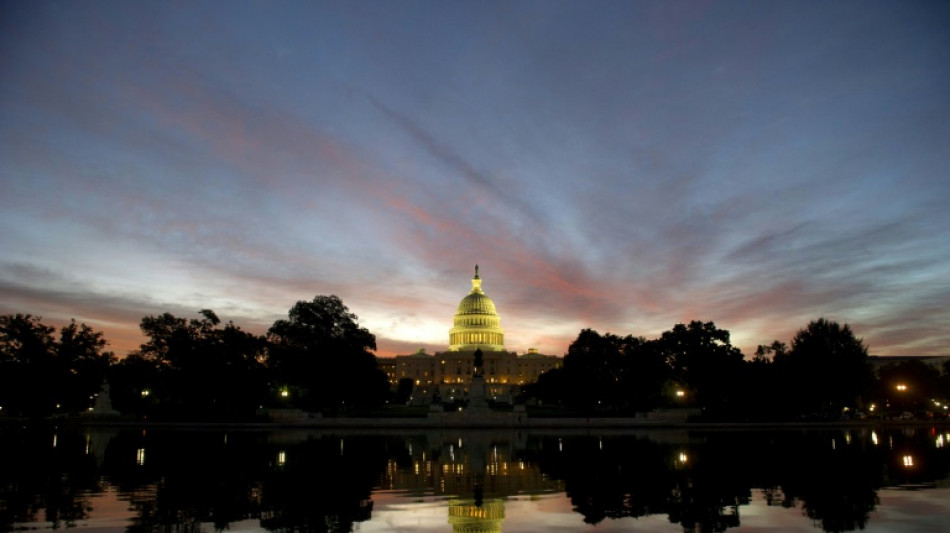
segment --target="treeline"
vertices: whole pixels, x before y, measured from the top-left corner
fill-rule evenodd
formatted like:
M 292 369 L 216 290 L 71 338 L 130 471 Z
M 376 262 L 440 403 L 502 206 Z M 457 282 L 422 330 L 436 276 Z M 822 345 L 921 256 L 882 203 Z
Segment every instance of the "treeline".
M 0 416 L 43 417 L 78 413 L 90 409 L 104 382 L 109 382 L 113 407 L 126 415 L 163 419 L 238 420 L 252 418 L 260 407 L 284 407 L 331 413 L 351 408 L 382 406 L 390 393 L 386 375 L 379 369 L 373 352 L 376 348 L 374 335 L 357 324 L 357 317 L 335 296 L 317 296 L 311 301 L 299 301 L 289 310 L 287 319 L 277 320 L 264 336 L 252 334 L 230 322 L 223 324 L 212 310 L 202 310 L 198 319 L 186 319 L 167 313 L 143 318 L 140 327 L 147 341 L 121 361 L 108 351 L 102 333 L 72 322 L 54 338 L 54 328 L 44 325 L 39 318 L 21 314 L 0 316 Z
M 41 417 L 74 414 L 88 410 L 105 382 L 110 384 L 112 405 L 124 414 L 153 419 L 238 420 L 252 419 L 261 408 L 293 408 L 328 414 L 377 408 L 396 398 L 374 355 L 376 336 L 358 325 L 357 318 L 336 296 L 317 296 L 311 301 L 299 301 L 263 335 L 250 334 L 231 322 L 223 324 L 212 310 L 201 310 L 200 318 L 186 319 L 167 313 L 143 318 L 140 327 L 147 340 L 138 349 L 119 361 L 109 350 L 101 332 L 74 321 L 57 332 L 38 318 L 21 314 L 0 316 L 0 416 Z M 676 407 L 692 407 L 706 419 L 769 420 L 809 417 L 872 416 L 909 412 L 917 416 L 945 415 L 950 395 L 950 364 L 939 369 L 917 361 L 892 362 L 875 372 L 868 360 L 867 348 L 848 326 L 820 318 L 799 331 L 789 344 L 779 341 L 759 346 L 751 359 L 730 343 L 730 333 L 709 321 L 678 324 L 655 340 L 582 330 L 568 350 L 561 368 L 544 373 L 538 382 L 524 387 L 519 400 L 561 410 L 566 414 L 631 414 Z
M 628 335 L 601 334 L 589 329 L 583 330 L 569 348 L 562 368 L 547 372 L 536 383 L 526 388 L 526 396 L 546 405 L 556 405 L 584 414 L 630 414 L 666 408 L 691 407 L 700 410 L 702 418 L 717 420 L 778 420 L 798 418 L 829 418 L 900 415 L 907 411 L 918 417 L 946 416 L 950 391 L 950 364 L 944 364 L 942 370 L 918 361 L 901 361 L 884 365 L 875 373 L 862 340 L 856 337 L 848 325 L 820 318 L 797 332 L 789 345 L 778 340 L 758 347 L 753 357 L 748 359 L 730 341 L 730 333 L 711 322 L 696 321 L 677 325 L 654 340 Z

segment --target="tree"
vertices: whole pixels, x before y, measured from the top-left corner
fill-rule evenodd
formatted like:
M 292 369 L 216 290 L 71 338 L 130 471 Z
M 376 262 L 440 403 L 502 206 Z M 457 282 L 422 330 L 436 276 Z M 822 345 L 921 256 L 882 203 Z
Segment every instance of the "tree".
M 410 401 L 414 388 L 414 383 L 413 378 L 401 378 L 398 382 L 397 388 L 394 400 L 396 404 L 404 405 Z
M 664 332 L 656 343 L 672 374 L 672 378 L 687 387 L 685 393 L 692 398 L 690 403 L 701 406 L 714 412 L 723 412 L 735 407 L 736 394 L 740 379 L 743 356 L 739 349 L 731 345 L 729 331 L 717 328 L 713 322 L 692 321 L 687 325 L 677 323 L 672 330 Z
M 602 335 L 591 329 L 583 329 L 569 347 L 564 359 L 564 374 L 568 382 L 564 394 L 568 405 L 574 408 L 585 410 L 612 407 L 618 386 L 621 363 L 620 338 L 609 333 Z
M 6 413 L 35 417 L 57 413 L 79 412 L 90 406 L 89 398 L 101 388 L 107 367 L 114 361 L 114 355 L 104 350 L 106 343 L 101 333 L 84 324 L 77 324 L 74 320 L 60 330 L 59 340 L 54 337 L 55 328 L 43 324 L 41 318 L 26 314 L 0 315 L 0 404 Z
M 798 412 L 818 412 L 834 415 L 839 414 L 843 408 L 859 406 L 872 381 L 872 372 L 868 360 L 867 349 L 862 340 L 857 338 L 847 324 L 841 325 L 834 321 L 818 318 L 796 333 L 787 356 L 776 360 L 782 373 L 789 379 L 785 392 L 795 403 Z
M 0 316 L 0 391 L 0 404 L 3 408 L 4 414 L 27 416 L 43 416 L 54 412 L 57 401 L 55 387 L 57 379 L 55 368 L 55 342 L 52 335 L 54 328 L 42 324 L 40 318 L 22 314 Z
M 777 387 L 780 382 L 777 362 L 781 362 L 787 356 L 788 348 L 786 344 L 775 339 L 771 344 L 758 346 L 752 359 L 744 362 L 741 375 L 741 385 L 738 391 L 740 398 L 736 403 L 738 407 L 735 412 L 742 415 L 746 420 L 755 420 L 772 419 L 785 415 L 781 402 L 781 397 L 777 392 Z
M 878 370 L 878 387 L 876 393 L 881 406 L 889 405 L 892 410 L 899 411 L 935 411 L 935 406 L 932 401 L 943 396 L 940 386 L 941 374 L 939 369 L 919 360 L 906 360 L 888 363 Z
M 775 339 L 770 345 L 759 345 L 755 352 L 753 361 L 770 362 L 777 360 L 780 360 L 788 355 L 788 348 L 786 344 Z
M 90 406 L 90 398 L 100 391 L 105 380 L 109 367 L 117 361 L 113 353 L 105 350 L 107 343 L 101 332 L 94 331 L 91 327 L 85 324 L 77 324 L 74 319 L 69 324 L 61 328 L 59 340 L 56 344 L 56 355 L 61 369 L 62 381 L 59 386 L 62 403 L 71 411 L 81 411 Z
M 565 357 L 563 368 L 550 371 L 541 376 L 537 385 L 527 387 L 527 392 L 550 404 L 563 404 L 582 411 L 603 410 L 628 413 L 649 410 L 661 403 L 662 388 L 669 374 L 661 355 L 655 350 L 655 344 L 641 337 L 623 336 L 607 333 L 602 335 L 591 329 L 584 329 L 570 346 Z
M 359 326 L 357 316 L 350 311 L 337 296 L 318 296 L 311 301 L 298 301 L 288 312 L 288 318 L 275 321 L 268 333 L 270 345 L 268 364 L 274 373 L 276 387 L 289 389 L 289 401 L 303 408 L 313 410 L 335 410 L 351 405 L 365 407 L 382 405 L 389 392 L 388 380 L 371 352 L 376 349 L 375 336 L 366 329 Z
M 634 411 L 649 411 L 668 404 L 676 398 L 668 395 L 665 389 L 670 382 L 672 375 L 672 371 L 666 363 L 664 355 L 657 341 L 647 341 L 642 337 L 626 336 L 622 344 L 621 349 L 623 355 L 620 384 L 623 388 L 628 409 Z
M 137 393 L 147 402 L 138 408 L 149 411 L 149 406 L 155 406 L 156 414 L 179 417 L 223 418 L 248 417 L 266 397 L 267 389 L 264 363 L 266 342 L 263 337 L 245 332 L 231 322 L 220 328 L 220 320 L 212 310 L 200 310 L 201 319 L 180 318 L 168 313 L 143 318 L 140 327 L 148 339 L 137 352 L 130 354 L 124 367 L 126 376 L 145 380 L 137 383 L 126 381 L 126 399 L 132 404 Z M 143 362 L 152 365 L 152 370 L 141 367 Z

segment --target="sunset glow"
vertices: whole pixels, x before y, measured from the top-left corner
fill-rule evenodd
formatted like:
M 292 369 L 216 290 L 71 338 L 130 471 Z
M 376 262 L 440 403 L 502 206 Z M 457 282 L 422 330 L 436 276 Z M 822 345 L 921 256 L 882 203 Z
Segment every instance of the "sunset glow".
M 950 344 L 950 128 L 950 5 L 942 2 L 610 2 L 597 4 L 554 1 L 539 2 L 63 2 L 5 3 L 0 32 L 0 313 L 30 313 L 58 326 L 74 318 L 102 331 L 120 356 L 139 346 L 139 320 L 166 311 L 191 318 L 206 307 L 247 330 L 262 333 L 297 301 L 335 293 L 377 338 L 379 356 L 445 350 L 455 307 L 468 290 L 474 264 L 481 265 L 485 291 L 498 306 L 508 349 L 562 355 L 582 328 L 654 338 L 680 321 L 715 321 L 750 358 L 757 345 L 788 340 L 809 321 L 823 316 L 851 326 L 876 355 L 947 355 Z

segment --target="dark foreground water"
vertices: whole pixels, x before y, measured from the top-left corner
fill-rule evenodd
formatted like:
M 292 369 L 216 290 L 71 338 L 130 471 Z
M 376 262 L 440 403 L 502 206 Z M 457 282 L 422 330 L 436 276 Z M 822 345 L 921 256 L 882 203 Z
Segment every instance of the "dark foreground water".
M 629 432 L 408 431 L 377 434 L 306 431 L 123 429 L 80 427 L 8 428 L 0 433 L 0 531 L 75 528 L 85 531 L 357 531 L 454 532 L 621 531 L 950 531 L 950 427 L 741 431 L 658 430 Z

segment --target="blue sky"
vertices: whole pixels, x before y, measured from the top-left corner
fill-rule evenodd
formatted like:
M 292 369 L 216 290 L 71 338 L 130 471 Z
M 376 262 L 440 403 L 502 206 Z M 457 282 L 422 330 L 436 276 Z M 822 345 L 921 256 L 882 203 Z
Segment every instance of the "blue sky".
M 950 354 L 950 6 L 945 2 L 433 2 L 77 2 L 19 1 L 0 5 L 0 313 L 28 312 L 56 324 L 75 318 L 102 330 L 120 355 L 137 346 L 141 317 L 168 311 L 188 317 L 207 307 L 248 330 L 262 332 L 298 300 L 336 293 L 377 337 L 380 355 L 445 348 L 457 302 L 468 292 L 475 263 L 480 263 L 484 289 L 496 302 L 510 349 L 562 354 L 581 328 L 654 337 L 681 321 L 715 321 L 747 355 L 774 338 L 788 342 L 808 321 L 822 316 L 850 325 L 875 354 Z

